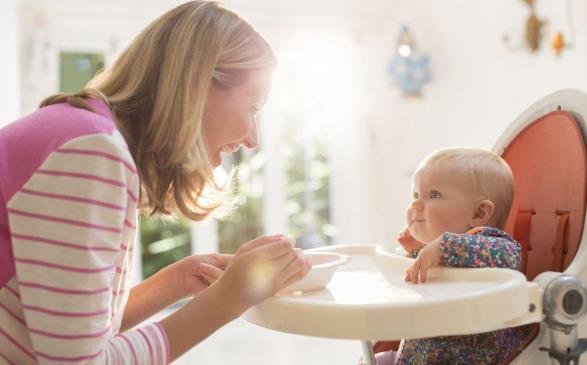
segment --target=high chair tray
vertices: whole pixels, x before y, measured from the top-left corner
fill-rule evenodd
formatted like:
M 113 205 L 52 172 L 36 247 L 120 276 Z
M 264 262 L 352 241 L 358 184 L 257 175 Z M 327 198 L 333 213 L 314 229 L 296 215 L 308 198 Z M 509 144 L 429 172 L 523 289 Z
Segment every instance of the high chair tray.
M 338 269 L 326 288 L 317 291 L 274 296 L 244 313 L 244 319 L 260 326 L 284 332 L 306 335 L 342 339 L 385 340 L 479 333 L 522 324 L 541 321 L 542 308 L 537 283 L 527 282 L 523 274 L 514 270 L 479 268 L 472 269 L 437 267 L 429 269 L 428 280 L 425 284 L 413 284 L 404 282 L 405 271 L 414 260 L 391 253 L 376 245 L 341 245 L 311 250 L 341 253 L 351 256 L 351 261 Z

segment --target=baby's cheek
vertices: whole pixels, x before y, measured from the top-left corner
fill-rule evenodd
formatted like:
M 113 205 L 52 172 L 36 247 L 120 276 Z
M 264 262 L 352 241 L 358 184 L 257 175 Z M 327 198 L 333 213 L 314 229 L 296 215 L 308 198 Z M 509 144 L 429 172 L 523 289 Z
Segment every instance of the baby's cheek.
M 430 239 L 432 239 L 443 233 L 448 227 L 446 223 L 447 222 L 442 221 L 442 217 L 441 219 L 432 221 L 430 225 L 429 226 L 430 230 L 429 234 L 431 235 Z
M 428 233 L 425 229 L 422 233 L 420 230 L 416 229 L 410 229 L 410 233 L 415 240 L 421 242 L 427 242 L 430 240 L 428 236 L 430 235 Z

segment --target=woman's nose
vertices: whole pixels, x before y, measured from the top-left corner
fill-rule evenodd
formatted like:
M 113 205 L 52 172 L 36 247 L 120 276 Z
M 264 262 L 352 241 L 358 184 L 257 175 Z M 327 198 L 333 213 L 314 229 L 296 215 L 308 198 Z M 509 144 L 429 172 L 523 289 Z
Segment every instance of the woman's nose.
M 250 149 L 254 149 L 258 147 L 259 143 L 258 131 L 257 122 L 255 121 L 252 125 L 250 130 L 249 133 L 244 141 L 244 145 L 248 148 Z

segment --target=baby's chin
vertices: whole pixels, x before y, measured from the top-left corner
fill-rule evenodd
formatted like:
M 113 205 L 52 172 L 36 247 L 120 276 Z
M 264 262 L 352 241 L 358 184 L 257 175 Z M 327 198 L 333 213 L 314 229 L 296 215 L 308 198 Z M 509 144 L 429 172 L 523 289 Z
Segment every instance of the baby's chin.
M 421 232 L 419 229 L 415 228 L 410 228 L 409 230 L 412 237 L 413 237 L 418 241 L 422 243 L 426 244 L 434 240 L 437 237 L 431 237 L 434 236 L 427 233 L 429 232 Z
M 409 231 L 410 235 L 415 239 L 420 242 L 425 242 L 422 240 L 422 236 L 418 230 L 411 227 L 410 226 Z

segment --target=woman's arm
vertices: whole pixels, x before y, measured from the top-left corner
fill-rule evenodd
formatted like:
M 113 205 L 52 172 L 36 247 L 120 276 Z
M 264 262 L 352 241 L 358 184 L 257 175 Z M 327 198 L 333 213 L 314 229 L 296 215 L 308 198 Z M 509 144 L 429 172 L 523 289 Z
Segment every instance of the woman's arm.
M 128 271 L 124 258 L 130 254 L 127 240 L 132 238 L 137 204 L 133 197 L 138 196 L 138 177 L 133 168 L 130 155 L 118 139 L 106 134 L 97 133 L 70 140 L 48 155 L 40 168 L 32 174 L 23 187 L 15 193 L 7 204 L 17 282 L 12 301 L 18 310 L 19 317 L 10 317 L 9 336 L 15 340 L 8 351 L 18 354 L 28 362 L 43 364 L 67 363 L 104 364 L 120 363 L 163 364 L 167 362 L 167 341 L 158 324 L 153 324 L 115 335 L 125 288 L 123 284 Z
M 239 317 L 244 310 L 235 303 L 229 300 L 230 296 L 224 296 L 219 288 L 214 285 L 204 291 L 189 302 L 184 306 L 160 322 L 166 334 L 169 344 L 169 348 L 170 362 L 174 360 L 208 337 L 218 329 L 233 320 Z
M 176 302 L 184 297 L 178 280 L 173 280 L 169 271 L 162 270 L 131 289 L 123 317 L 120 331 L 123 332 L 133 327 Z
M 200 272 L 200 264 L 205 263 L 221 270 L 225 269 L 232 256 L 221 254 L 201 254 L 187 257 L 166 267 L 136 286 L 130 291 L 121 326 L 121 332 L 133 327 L 176 302 L 190 296 L 196 295 L 209 286 L 209 282 L 205 280 Z

